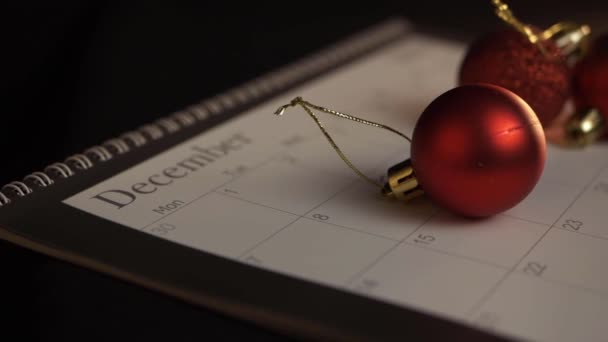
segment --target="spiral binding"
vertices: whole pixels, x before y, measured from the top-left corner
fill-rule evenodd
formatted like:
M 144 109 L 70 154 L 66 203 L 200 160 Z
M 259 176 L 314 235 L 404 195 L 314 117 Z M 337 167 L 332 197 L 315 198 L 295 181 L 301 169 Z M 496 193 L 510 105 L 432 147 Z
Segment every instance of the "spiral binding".
M 322 51 L 223 93 L 165 117 L 114 138 L 108 140 L 97 146 L 90 147 L 81 153 L 70 156 L 63 161 L 51 164 L 42 171 L 34 172 L 24 177 L 22 181 L 14 181 L 0 187 L 0 207 L 5 206 L 17 198 L 26 196 L 37 189 L 46 188 L 54 184 L 55 180 L 69 178 L 79 172 L 84 172 L 99 163 L 103 163 L 135 149 L 208 119 L 222 114 L 241 106 L 254 103 L 270 95 L 318 74 L 401 36 L 407 29 L 408 25 L 401 18 L 386 22 L 378 27 L 354 36 Z

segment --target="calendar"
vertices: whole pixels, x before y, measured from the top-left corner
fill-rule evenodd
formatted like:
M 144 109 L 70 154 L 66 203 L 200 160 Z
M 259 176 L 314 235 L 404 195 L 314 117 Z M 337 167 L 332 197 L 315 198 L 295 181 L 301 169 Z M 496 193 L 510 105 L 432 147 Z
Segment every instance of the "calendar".
M 438 207 L 424 196 L 406 204 L 383 196 L 378 189 L 357 177 L 340 159 L 305 111 L 295 107 L 279 118 L 272 113 L 298 95 L 310 102 L 391 126 L 410 135 L 419 115 L 434 98 L 455 86 L 457 71 L 466 49 L 462 44 L 414 33 L 389 46 L 254 107 L 243 114 L 64 200 L 65 204 L 131 228 L 183 245 L 277 273 L 425 312 L 516 339 L 543 341 L 605 341 L 608 310 L 608 272 L 603 268 L 608 257 L 608 147 L 601 144 L 578 150 L 548 145 L 547 161 L 539 184 L 523 202 L 503 213 L 487 219 L 462 219 Z M 383 180 L 389 167 L 409 158 L 409 144 L 381 130 L 330 117 L 321 113 L 319 117 L 353 163 L 373 178 Z

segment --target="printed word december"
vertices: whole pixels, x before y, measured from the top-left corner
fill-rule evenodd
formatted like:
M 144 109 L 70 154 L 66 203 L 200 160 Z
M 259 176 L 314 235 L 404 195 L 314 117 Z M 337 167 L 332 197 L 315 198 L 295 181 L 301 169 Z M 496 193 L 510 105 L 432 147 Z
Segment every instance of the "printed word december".
M 140 196 L 154 193 L 163 187 L 169 186 L 219 159 L 226 156 L 232 152 L 240 150 L 253 141 L 241 133 L 236 133 L 230 137 L 221 141 L 217 144 L 208 147 L 192 146 L 191 150 L 195 152 L 187 158 L 180 161 L 153 174 L 134 184 L 127 189 L 111 189 L 101 192 L 96 195 L 91 197 L 92 200 L 97 200 L 107 205 L 120 209 L 134 202 Z

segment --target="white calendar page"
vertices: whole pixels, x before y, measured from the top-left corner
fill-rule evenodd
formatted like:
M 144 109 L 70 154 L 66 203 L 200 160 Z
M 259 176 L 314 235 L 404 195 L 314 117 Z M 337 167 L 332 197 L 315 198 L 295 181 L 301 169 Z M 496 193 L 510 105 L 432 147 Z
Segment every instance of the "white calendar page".
M 191 139 L 63 201 L 70 206 L 164 239 L 287 275 L 420 310 L 517 338 L 545 341 L 579 341 L 604 340 L 608 333 L 608 272 L 604 266 L 608 256 L 608 147 L 596 145 L 583 150 L 565 150 L 549 145 L 547 165 L 538 186 L 522 203 L 504 213 L 484 220 L 465 220 L 451 215 L 424 198 L 405 204 L 381 196 L 378 189 L 357 178 L 340 160 L 309 117 L 299 108 L 291 108 L 282 118 L 272 115 L 276 108 L 298 96 L 317 104 L 384 123 L 410 134 L 418 116 L 431 100 L 453 87 L 465 46 L 420 35 L 411 35 L 392 46 L 269 101 L 224 124 Z M 381 130 L 319 115 L 354 162 L 374 178 L 384 177 L 388 167 L 409 157 L 408 143 Z

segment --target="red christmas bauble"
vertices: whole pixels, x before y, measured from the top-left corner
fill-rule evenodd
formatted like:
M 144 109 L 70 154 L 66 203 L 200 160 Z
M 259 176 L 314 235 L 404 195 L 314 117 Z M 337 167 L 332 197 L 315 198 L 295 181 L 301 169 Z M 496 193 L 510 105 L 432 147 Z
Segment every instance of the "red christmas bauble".
M 516 94 L 501 87 L 486 84 L 460 86 L 446 92 L 431 102 L 419 118 L 414 129 L 411 150 L 411 160 L 414 171 L 422 189 L 436 203 L 453 212 L 470 217 L 483 217 L 493 215 L 513 207 L 528 195 L 535 186 L 543 170 L 546 156 L 546 144 L 543 130 L 532 108 Z
M 573 92 L 576 106 L 580 109 L 585 109 L 591 107 L 598 109 L 603 115 L 607 123 L 608 121 L 608 33 L 595 39 L 592 44 L 590 51 L 575 65 L 573 75 Z
M 552 40 L 543 41 L 543 46 L 549 55 L 545 55 L 537 45 L 531 43 L 523 34 L 511 29 L 505 29 L 481 37 L 470 46 L 461 65 L 459 76 L 459 84 L 480 83 L 488 83 L 497 85 L 512 91 L 525 100 L 534 110 L 542 125 L 546 127 L 559 115 L 566 101 L 570 95 L 570 78 L 571 74 L 566 59 Z

